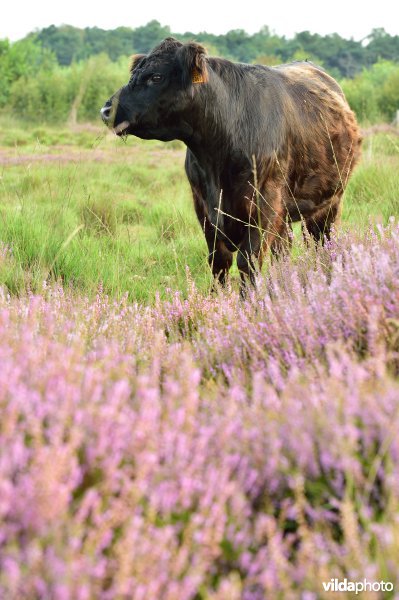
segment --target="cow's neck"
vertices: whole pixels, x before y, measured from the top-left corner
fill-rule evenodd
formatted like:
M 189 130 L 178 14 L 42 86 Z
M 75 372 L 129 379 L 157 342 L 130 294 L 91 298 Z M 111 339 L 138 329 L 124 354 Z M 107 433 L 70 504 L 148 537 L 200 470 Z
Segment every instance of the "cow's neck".
M 240 117 L 238 109 L 233 110 L 227 91 L 218 78 L 217 95 L 210 87 L 204 94 L 201 89 L 196 96 L 187 118 L 192 128 L 192 134 L 185 142 L 201 164 L 206 164 L 211 167 L 217 163 L 219 170 L 222 163 L 230 160 L 230 154 L 234 147 L 236 138 L 236 125 Z M 210 77 L 212 82 L 212 73 Z
M 231 141 L 225 131 L 219 129 L 215 123 L 210 123 L 209 126 L 198 128 L 193 127 L 193 133 L 187 141 L 185 142 L 200 163 L 211 167 L 220 168 L 220 164 L 228 160 L 231 151 L 232 145 Z

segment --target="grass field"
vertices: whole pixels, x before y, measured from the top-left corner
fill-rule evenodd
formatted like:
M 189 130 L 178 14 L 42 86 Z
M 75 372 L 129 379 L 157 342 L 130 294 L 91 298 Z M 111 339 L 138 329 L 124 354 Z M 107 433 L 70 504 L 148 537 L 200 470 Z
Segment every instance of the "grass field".
M 86 126 L 73 131 L 64 129 L 10 127 L 3 122 L 0 139 L 0 240 L 12 250 L 0 262 L 0 283 L 14 293 L 40 290 L 44 281 L 58 280 L 64 285 L 93 296 L 100 285 L 106 293 L 118 297 L 128 291 L 130 299 L 142 302 L 153 302 L 157 291 L 163 298 L 167 288 L 185 291 L 187 286 L 186 266 L 200 291 L 206 292 L 210 286 L 206 244 L 195 216 L 188 184 L 184 172 L 184 146 L 179 143 L 144 142 L 130 137 L 125 144 L 100 127 Z M 362 164 L 356 169 L 345 195 L 342 228 L 365 229 L 371 220 L 386 223 L 389 216 L 399 214 L 397 192 L 399 185 L 399 138 L 392 132 L 366 135 Z M 294 255 L 301 252 L 302 243 L 297 228 Z M 238 273 L 233 269 L 233 282 Z

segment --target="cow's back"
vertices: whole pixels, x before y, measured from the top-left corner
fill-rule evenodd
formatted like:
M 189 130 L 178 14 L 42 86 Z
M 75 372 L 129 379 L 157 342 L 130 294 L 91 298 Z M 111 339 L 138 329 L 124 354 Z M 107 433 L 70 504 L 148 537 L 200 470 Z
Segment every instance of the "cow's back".
M 286 176 L 292 193 L 300 198 L 313 199 L 318 202 L 337 193 L 342 193 L 350 174 L 360 155 L 361 136 L 354 113 L 350 108 L 339 84 L 322 69 L 308 62 L 296 62 L 275 67 L 271 69 L 281 80 L 280 84 L 284 89 L 284 105 L 281 126 L 284 130 L 285 143 L 280 149 L 280 162 L 284 164 Z
M 323 70 L 310 62 L 295 62 L 271 68 L 274 72 L 280 76 L 282 85 L 284 89 L 284 120 L 288 125 L 289 129 L 293 130 L 304 139 L 315 136 L 319 139 L 326 136 L 334 136 L 337 129 L 347 132 L 354 142 L 361 138 L 355 117 L 346 100 L 342 89 L 336 81 Z

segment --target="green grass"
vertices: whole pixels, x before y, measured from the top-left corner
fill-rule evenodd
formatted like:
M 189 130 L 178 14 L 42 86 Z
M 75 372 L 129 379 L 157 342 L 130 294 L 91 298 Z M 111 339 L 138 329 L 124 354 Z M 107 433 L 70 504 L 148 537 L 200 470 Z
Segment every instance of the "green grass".
M 83 151 L 78 136 L 75 146 L 66 150 L 63 144 L 35 144 L 34 133 L 28 133 L 29 142 L 21 149 L 16 145 L 10 153 L 4 145 L 2 151 L 15 162 L 24 159 L 23 163 L 2 165 L 0 172 L 0 240 L 12 248 L 12 254 L 0 263 L 0 284 L 5 284 L 13 293 L 40 289 L 44 280 L 54 278 L 92 295 L 100 284 L 108 294 L 117 295 L 129 292 L 130 298 L 145 301 L 153 299 L 157 290 L 164 292 L 166 287 L 183 289 L 186 284 L 186 264 L 199 284 L 206 288 L 209 278 L 206 262 L 206 248 L 192 206 L 189 189 L 183 171 L 184 153 L 182 145 L 134 142 L 127 145 L 118 140 L 92 132 L 92 148 Z M 38 156 L 57 156 L 55 161 L 36 161 Z M 55 132 L 50 130 L 46 139 L 55 139 Z M 67 135 L 61 132 L 62 140 Z
M 385 223 L 391 215 L 399 216 L 399 137 L 383 134 L 376 134 L 365 139 L 363 146 L 363 155 L 361 164 L 355 169 L 345 194 L 343 216 L 343 222 L 353 227 L 363 226 L 370 218 Z
M 179 143 L 143 142 L 130 137 L 126 143 L 106 134 L 105 130 L 82 126 L 76 129 L 20 128 L 7 126 L 2 127 L 0 137 L 0 240 L 11 248 L 11 252 L 0 258 L 0 283 L 16 294 L 41 290 L 44 281 L 55 280 L 91 296 L 101 286 L 109 295 L 118 296 L 127 292 L 132 300 L 152 302 L 158 292 L 163 297 L 167 288 L 186 290 L 187 282 L 186 265 L 200 290 L 209 290 L 210 275 L 206 260 L 207 248 L 193 209 L 190 191 L 184 172 L 184 146 Z M 342 227 L 365 228 L 370 220 L 386 222 L 390 216 L 399 214 L 399 140 L 386 135 L 378 134 L 365 140 L 362 164 L 356 169 L 345 195 Z M 301 242 L 298 234 L 295 252 L 300 252 Z

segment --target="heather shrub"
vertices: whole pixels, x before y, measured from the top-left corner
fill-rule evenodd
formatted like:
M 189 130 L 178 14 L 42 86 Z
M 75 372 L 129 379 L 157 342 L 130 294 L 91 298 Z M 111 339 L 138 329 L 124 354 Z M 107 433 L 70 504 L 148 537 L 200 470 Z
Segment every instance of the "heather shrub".
M 171 292 L 168 301 L 158 300 L 153 307 L 112 300 L 100 290 L 94 302 L 45 285 L 41 294 L 11 298 L 4 290 L 0 297 L 0 514 L 0 596 L 5 598 L 206 600 L 326 597 L 321 584 L 331 578 L 399 582 L 395 558 L 399 552 L 399 439 L 397 435 L 399 423 L 399 226 L 393 222 L 363 235 L 343 234 L 318 251 L 311 247 L 301 255 L 274 263 L 244 303 L 231 290 L 210 298 L 199 293 L 188 275 L 189 296 Z M 11 248 L 1 245 L 0 260 L 9 260 Z

